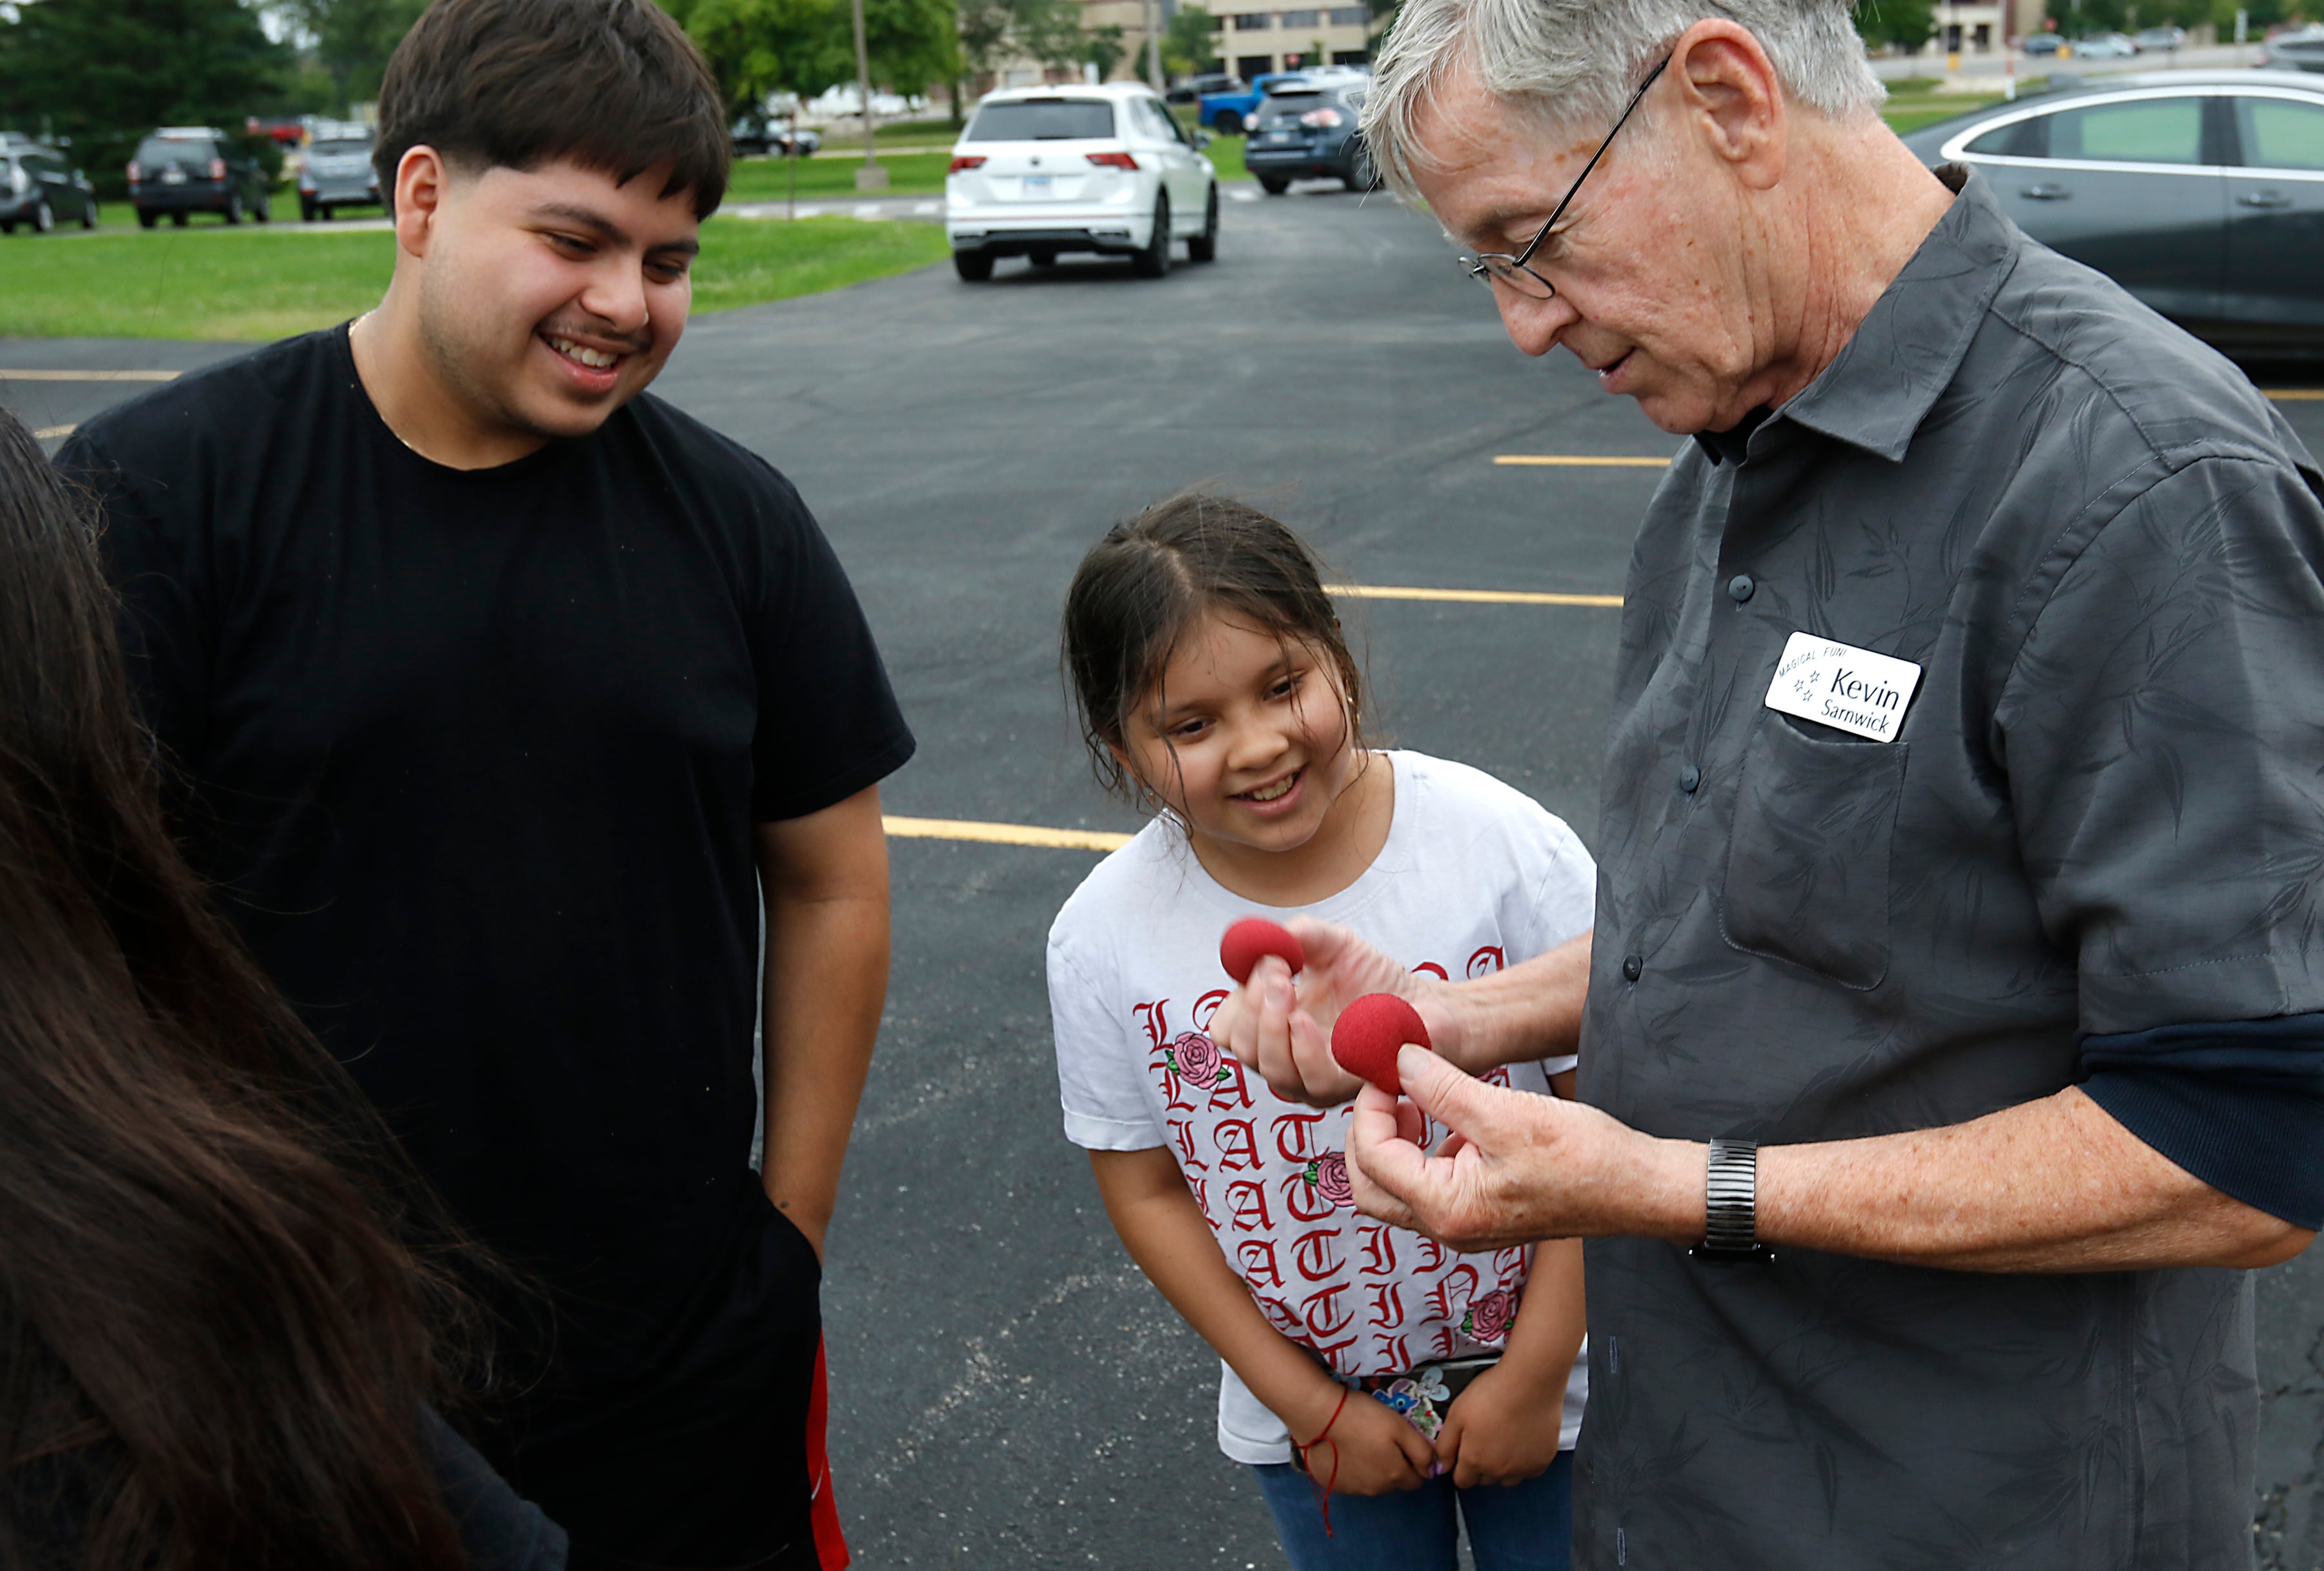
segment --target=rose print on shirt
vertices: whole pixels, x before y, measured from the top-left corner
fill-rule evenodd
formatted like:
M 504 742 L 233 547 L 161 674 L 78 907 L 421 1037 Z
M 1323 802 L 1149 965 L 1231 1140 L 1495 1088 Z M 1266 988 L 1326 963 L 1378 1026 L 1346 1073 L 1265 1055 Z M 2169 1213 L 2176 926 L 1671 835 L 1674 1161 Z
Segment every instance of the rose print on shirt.
M 1517 1303 L 1515 1295 L 1507 1288 L 1497 1288 L 1472 1300 L 1468 1306 L 1460 1328 L 1480 1343 L 1498 1343 L 1504 1338 L 1515 1317 Z
M 1338 1208 L 1353 1208 L 1352 1192 L 1344 1154 L 1338 1151 L 1326 1151 L 1309 1162 L 1304 1175 L 1305 1181 L 1318 1196 Z
M 1165 1051 L 1166 1060 L 1176 1074 L 1189 1085 L 1206 1089 L 1221 1083 L 1227 1078 L 1222 1052 L 1207 1035 L 1195 1032 L 1187 1032 L 1176 1038 Z

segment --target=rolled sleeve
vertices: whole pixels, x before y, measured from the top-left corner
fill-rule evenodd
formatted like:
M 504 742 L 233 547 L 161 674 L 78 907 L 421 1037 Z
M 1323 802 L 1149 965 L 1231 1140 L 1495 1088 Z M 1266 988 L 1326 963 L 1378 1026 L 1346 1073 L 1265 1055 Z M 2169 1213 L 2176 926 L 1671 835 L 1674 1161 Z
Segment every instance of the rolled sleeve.
M 2324 918 L 2318 880 L 2324 856 L 2324 666 L 2323 507 L 2298 472 L 2279 463 L 2213 456 L 2189 463 L 2135 497 L 2062 565 L 2009 677 L 1997 716 L 2024 859 L 2049 933 L 2078 958 L 2082 1032 L 2103 1036 L 2181 1024 L 2300 1015 L 2324 1009 Z

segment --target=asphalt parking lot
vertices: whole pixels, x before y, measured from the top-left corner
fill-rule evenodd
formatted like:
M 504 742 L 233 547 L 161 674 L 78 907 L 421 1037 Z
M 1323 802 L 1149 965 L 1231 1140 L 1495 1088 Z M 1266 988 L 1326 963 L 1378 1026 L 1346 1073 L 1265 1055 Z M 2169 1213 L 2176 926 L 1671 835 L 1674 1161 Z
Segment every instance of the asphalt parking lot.
M 1342 580 L 1364 585 L 1606 596 L 1621 593 L 1632 528 L 1675 444 L 1567 359 L 1530 363 L 1507 345 L 1483 291 L 1458 278 L 1432 225 L 1384 201 L 1323 193 L 1228 206 L 1220 262 L 1140 282 L 1124 264 L 1068 261 L 1047 273 L 1008 262 L 991 284 L 963 285 L 945 268 L 697 321 L 659 390 L 785 469 L 822 517 L 869 609 L 922 748 L 887 791 L 891 813 L 1057 828 L 1130 830 L 1138 820 L 1092 785 L 1065 721 L 1054 639 L 1060 596 L 1079 554 L 1113 520 L 1176 487 L 1201 482 L 1259 501 L 1309 533 Z M 1086 850 L 915 839 L 894 841 L 897 946 L 889 1016 L 860 1120 L 826 1285 L 836 1489 L 861 1566 L 1194 1568 L 1280 1565 L 1259 1496 L 1213 1444 L 1216 1364 L 1130 1266 L 1098 1208 L 1084 1161 L 1059 1134 L 1040 962 L 1048 920 L 1096 857 Z M 1489 768 L 1593 834 L 1603 699 L 1619 612 L 1600 605 L 1378 598 L 1347 602 L 1395 740 Z M 2269 1410 L 2260 1464 L 2265 1558 L 2273 1567 L 2324 1567 L 2316 1486 L 2324 1438 L 2324 1250 L 2262 1278 L 2259 1317 Z M 227 352 L 196 345 L 0 343 L 0 364 L 15 371 L 185 368 Z M 140 384 L 10 379 L 0 398 L 48 430 L 84 418 Z M 2312 448 L 2324 449 L 2324 400 L 2279 403 Z M 1496 463 L 1508 457 L 1645 462 Z

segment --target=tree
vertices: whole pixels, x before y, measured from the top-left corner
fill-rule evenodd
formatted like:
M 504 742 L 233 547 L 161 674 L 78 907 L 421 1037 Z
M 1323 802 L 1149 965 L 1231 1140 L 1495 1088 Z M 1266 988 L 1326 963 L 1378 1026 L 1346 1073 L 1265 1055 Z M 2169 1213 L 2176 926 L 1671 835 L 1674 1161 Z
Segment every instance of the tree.
M 281 12 L 311 40 L 314 57 L 330 75 L 340 106 L 374 99 L 389 57 L 424 8 L 425 0 L 283 0 Z
M 1876 46 L 1894 44 L 1907 53 L 1917 53 L 1937 31 L 1932 0 L 1861 0 L 1857 11 L 1857 27 L 1867 42 Z
M 936 82 L 951 80 L 958 69 L 957 19 L 953 0 L 864 0 L 867 50 L 874 81 L 906 97 L 922 93 Z M 846 7 L 836 8 L 844 18 Z
M 71 139 L 74 157 L 108 195 L 124 189 L 125 160 L 142 134 L 161 124 L 214 124 L 237 131 L 249 115 L 271 110 L 292 72 L 293 54 L 288 46 L 267 39 L 257 13 L 235 0 L 38 0 L 20 6 L 16 22 L 0 25 L 0 114 L 21 124 L 44 124 L 52 133 Z
M 1219 24 L 1204 6 L 1194 4 L 1180 4 L 1167 23 L 1160 44 L 1164 69 L 1176 75 L 1190 75 L 1216 69 L 1219 60 L 1213 41 Z
M 1101 82 L 1108 80 L 1128 51 L 1124 28 L 1119 24 L 1105 24 L 1093 29 L 1083 39 L 1081 57 L 1084 62 L 1094 68 Z

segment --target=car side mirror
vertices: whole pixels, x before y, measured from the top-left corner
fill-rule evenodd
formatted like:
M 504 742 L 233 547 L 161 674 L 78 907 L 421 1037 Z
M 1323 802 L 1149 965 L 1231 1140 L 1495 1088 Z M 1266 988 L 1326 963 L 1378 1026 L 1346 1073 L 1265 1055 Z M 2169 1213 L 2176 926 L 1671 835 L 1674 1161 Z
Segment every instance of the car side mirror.
M 1197 126 L 1193 133 L 1193 144 L 1198 150 L 1208 147 L 1214 140 L 1213 133 L 1206 128 Z

